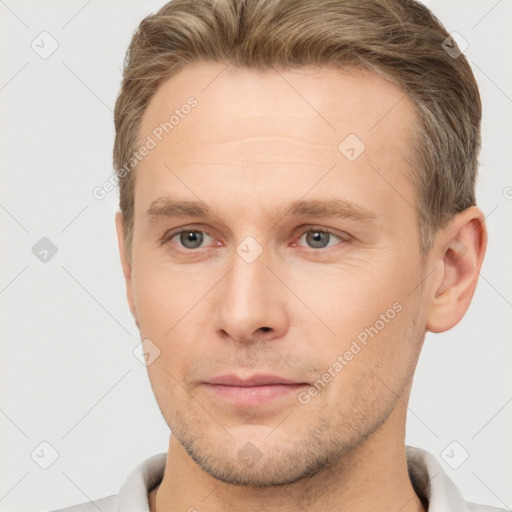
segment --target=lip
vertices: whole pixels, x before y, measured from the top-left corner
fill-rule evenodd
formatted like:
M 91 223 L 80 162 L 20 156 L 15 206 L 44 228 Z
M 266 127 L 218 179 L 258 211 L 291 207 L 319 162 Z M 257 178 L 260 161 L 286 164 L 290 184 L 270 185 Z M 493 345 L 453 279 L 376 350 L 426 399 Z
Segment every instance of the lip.
M 269 374 L 256 374 L 248 378 L 244 379 L 234 374 L 227 374 L 208 379 L 207 384 L 214 384 L 218 385 L 242 387 L 265 386 L 285 384 L 285 385 L 302 384 L 306 384 L 308 383 L 287 379 L 280 376 Z
M 291 395 L 296 395 L 301 388 L 310 384 L 284 378 L 279 376 L 267 374 L 258 374 L 245 379 L 232 374 L 212 378 L 205 382 L 206 388 L 217 397 L 239 407 L 256 407 L 268 404 L 281 398 L 285 398 Z

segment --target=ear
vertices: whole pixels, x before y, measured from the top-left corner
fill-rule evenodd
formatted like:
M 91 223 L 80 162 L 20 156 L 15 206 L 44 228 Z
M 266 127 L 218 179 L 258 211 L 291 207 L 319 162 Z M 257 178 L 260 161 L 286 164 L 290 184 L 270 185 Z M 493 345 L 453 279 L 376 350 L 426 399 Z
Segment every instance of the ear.
M 131 313 L 135 320 L 137 327 L 139 326 L 137 318 L 135 306 L 133 298 L 132 265 L 129 257 L 126 251 L 124 232 L 123 224 L 124 225 L 122 212 L 118 211 L 115 218 L 119 252 L 126 285 L 127 298 Z
M 440 278 L 436 282 L 430 292 L 429 304 L 427 320 L 427 330 L 437 333 L 446 331 L 458 324 L 465 314 L 469 306 L 475 291 L 487 244 L 487 230 L 483 213 L 478 207 L 470 207 L 454 217 L 447 227 L 438 234 L 431 252 L 434 266 L 441 268 Z

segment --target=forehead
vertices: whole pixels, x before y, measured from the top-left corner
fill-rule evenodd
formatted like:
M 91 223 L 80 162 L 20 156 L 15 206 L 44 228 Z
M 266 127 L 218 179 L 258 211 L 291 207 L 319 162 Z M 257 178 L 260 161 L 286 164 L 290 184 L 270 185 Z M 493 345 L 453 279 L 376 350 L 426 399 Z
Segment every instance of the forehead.
M 289 183 L 303 179 L 305 185 L 335 166 L 338 171 L 322 184 L 329 189 L 335 179 L 346 186 L 346 191 L 358 195 L 357 201 L 362 204 L 362 191 L 370 200 L 382 195 L 381 202 L 398 195 L 414 203 L 414 193 L 407 178 L 410 170 L 408 159 L 411 148 L 411 139 L 417 122 L 414 104 L 401 89 L 376 73 L 365 70 L 322 68 L 307 68 L 261 71 L 239 69 L 221 64 L 202 63 L 187 67 L 164 83 L 155 94 L 143 116 L 139 133 L 139 145 L 150 137 L 156 145 L 138 165 L 136 190 L 146 203 L 162 195 L 165 179 L 169 179 L 169 167 L 178 173 L 187 171 L 197 187 L 206 181 L 203 192 L 209 192 L 210 186 L 230 188 L 243 197 L 245 186 L 253 191 L 274 185 L 285 191 Z M 243 183 L 237 179 L 242 173 L 245 177 Z
M 140 130 L 141 135 L 148 133 L 176 111 L 181 109 L 191 97 L 197 98 L 198 108 L 194 109 L 192 120 L 175 127 L 173 135 L 176 142 L 180 135 L 187 136 L 193 128 L 197 143 L 214 140 L 216 133 L 228 134 L 242 127 L 250 133 L 255 128 L 262 128 L 267 117 L 276 132 L 299 133 L 303 130 L 311 130 L 309 136 L 314 139 L 327 137 L 336 142 L 343 133 L 345 128 L 353 129 L 362 140 L 371 139 L 373 133 L 385 132 L 390 127 L 397 129 L 396 123 L 412 122 L 416 118 L 414 106 L 406 94 L 394 84 L 375 72 L 364 69 L 345 69 L 305 67 L 292 70 L 250 70 L 217 63 L 197 63 L 183 69 L 160 86 L 144 113 Z M 233 126 L 233 116 L 236 116 L 237 126 Z M 194 118 L 199 118 L 200 124 L 194 123 Z

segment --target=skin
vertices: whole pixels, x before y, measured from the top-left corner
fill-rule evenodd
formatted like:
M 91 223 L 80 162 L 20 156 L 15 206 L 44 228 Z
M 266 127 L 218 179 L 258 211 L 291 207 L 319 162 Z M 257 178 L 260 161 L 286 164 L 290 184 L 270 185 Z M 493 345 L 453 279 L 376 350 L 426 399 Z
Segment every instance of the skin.
M 483 213 L 475 206 L 457 215 L 437 234 L 430 254 L 422 256 L 414 207 L 417 201 L 407 157 L 417 118 L 412 102 L 395 86 L 373 72 L 309 68 L 261 73 L 210 63 L 189 66 L 163 84 L 152 99 L 141 121 L 140 142 L 193 95 L 199 104 L 137 165 L 132 259 L 125 253 L 121 213 L 116 218 L 120 250 L 130 308 L 142 336 L 156 345 L 161 353 L 147 368 L 160 410 L 171 430 L 164 480 L 149 495 L 150 511 L 279 511 L 372 510 L 412 512 L 426 509 L 412 488 L 407 470 L 404 446 L 407 405 L 413 376 L 426 331 L 442 332 L 458 324 L 470 304 L 487 243 Z M 272 373 L 307 384 L 300 389 L 306 392 L 349 348 L 358 335 L 385 315 L 388 321 L 307 404 L 300 402 L 297 391 L 255 407 L 237 407 L 213 393 L 203 381 L 232 372 L 245 379 L 257 373 Z M 285 214 L 292 201 L 342 199 L 346 208 L 340 218 L 309 210 L 304 216 Z M 166 217 L 163 198 L 196 202 L 212 211 L 205 217 Z M 348 134 L 356 134 L 367 148 L 351 162 L 337 148 Z M 250 264 L 237 251 L 237 246 L 255 251 L 242 243 L 249 235 L 263 252 Z M 199 238 L 180 237 L 180 229 L 210 233 Z M 256 461 L 251 466 L 243 457 L 249 442 Z M 393 303 L 401 308 L 391 320 L 386 316 Z

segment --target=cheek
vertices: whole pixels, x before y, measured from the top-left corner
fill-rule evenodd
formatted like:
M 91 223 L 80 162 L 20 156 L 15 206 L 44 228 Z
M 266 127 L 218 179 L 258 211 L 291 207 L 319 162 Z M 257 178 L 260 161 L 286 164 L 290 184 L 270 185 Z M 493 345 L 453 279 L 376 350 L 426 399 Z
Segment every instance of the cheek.
M 322 266 L 315 269 L 298 267 L 285 278 L 298 297 L 303 301 L 305 306 L 317 315 L 319 320 L 331 330 L 331 337 L 344 339 L 355 336 L 361 331 L 379 321 L 381 315 L 391 308 L 395 302 L 402 302 L 404 298 L 404 286 L 400 278 L 392 278 L 394 272 L 389 268 L 385 269 L 383 264 L 366 261 L 355 264 Z M 391 310 L 389 315 L 394 317 L 395 310 Z M 310 276 L 306 280 L 303 276 Z M 290 300 L 297 300 L 290 296 Z
M 184 271 L 180 268 L 173 268 L 169 265 L 163 265 L 158 262 L 153 262 L 148 257 L 145 261 L 141 258 L 142 264 L 133 263 L 133 285 L 135 305 L 142 335 L 149 337 L 154 336 L 161 338 L 170 334 L 179 324 L 197 305 L 205 291 L 200 285 L 201 278 L 196 274 Z
M 425 308 L 420 302 L 417 294 L 411 293 L 415 279 L 420 275 L 411 268 L 409 273 L 399 271 L 403 268 L 398 258 L 381 258 L 378 264 L 354 265 L 350 268 L 331 266 L 328 271 L 314 274 L 314 279 L 305 280 L 299 276 L 308 274 L 298 270 L 294 276 L 290 276 L 290 286 L 305 302 L 309 310 L 317 313 L 318 319 L 306 311 L 317 325 L 317 335 L 312 337 L 313 329 L 304 338 L 305 345 L 321 340 L 323 368 L 335 373 L 337 369 L 345 375 L 342 379 L 358 380 L 358 375 L 367 368 L 384 369 L 384 378 L 392 384 L 402 371 L 408 374 L 411 367 L 417 360 L 424 331 L 422 320 Z M 341 365 L 333 367 L 341 355 Z M 345 371 L 350 365 L 351 371 Z
M 212 307 L 211 298 L 207 293 L 214 283 L 204 272 L 200 275 L 196 272 L 170 266 L 152 263 L 148 258 L 143 265 L 137 265 L 134 261 L 133 276 L 134 298 L 141 338 L 150 340 L 161 350 L 158 359 L 147 368 L 150 378 L 155 378 L 157 382 L 174 382 L 170 375 L 179 380 L 183 377 L 187 362 L 198 358 L 198 355 L 208 355 L 203 351 L 209 347 L 207 339 L 211 339 L 211 315 L 206 312 Z

